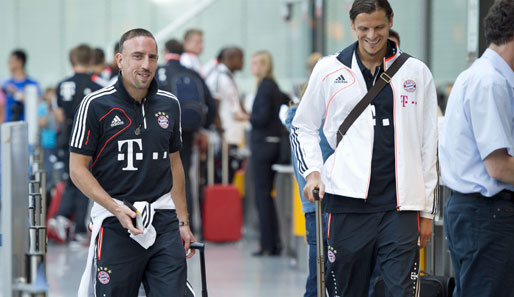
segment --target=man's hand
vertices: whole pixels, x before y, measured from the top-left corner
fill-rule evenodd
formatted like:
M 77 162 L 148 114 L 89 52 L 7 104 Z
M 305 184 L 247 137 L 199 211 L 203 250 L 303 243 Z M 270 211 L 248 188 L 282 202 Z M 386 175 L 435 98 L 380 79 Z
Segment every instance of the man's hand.
M 195 134 L 194 141 L 195 145 L 199 148 L 200 152 L 205 152 L 207 151 L 208 143 L 209 143 L 208 134 L 201 131 L 200 131 Z
M 420 247 L 422 248 L 426 247 L 427 244 L 430 239 L 432 232 L 433 224 L 431 219 L 420 217 Z
M 245 122 L 249 120 L 249 115 L 247 113 L 243 112 L 235 112 L 233 116 L 233 117 L 235 120 Z
M 138 229 L 133 225 L 132 220 L 136 217 L 136 213 L 131 210 L 127 206 L 123 205 L 118 205 L 115 209 L 113 213 L 118 219 L 122 226 L 126 229 L 132 234 L 134 235 L 143 234 L 143 231 L 142 231 Z
M 303 197 L 307 199 L 311 202 L 315 201 L 313 194 L 313 189 L 318 189 L 319 190 L 319 194 L 320 200 L 323 199 L 325 192 L 325 187 L 321 180 L 320 173 L 316 171 L 309 174 L 306 179 L 306 184 L 303 190 Z
M 190 243 L 195 242 L 196 240 L 189 227 L 189 226 L 185 225 L 187 226 L 180 226 L 179 231 L 180 231 L 180 235 L 184 245 L 184 247 L 186 254 L 186 258 L 190 258 L 194 255 L 196 251 L 194 249 L 190 249 Z

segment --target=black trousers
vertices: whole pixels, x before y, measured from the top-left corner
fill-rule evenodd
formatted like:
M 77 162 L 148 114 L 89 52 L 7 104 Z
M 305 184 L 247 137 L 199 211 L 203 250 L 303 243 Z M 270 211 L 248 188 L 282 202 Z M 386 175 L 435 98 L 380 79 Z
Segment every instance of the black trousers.
M 269 250 L 281 247 L 280 241 L 278 218 L 274 199 L 270 196 L 273 186 L 275 173 L 271 167 L 277 162 L 279 155 L 279 143 L 257 143 L 251 142 L 251 165 L 254 184 L 255 197 L 259 221 L 260 237 L 260 247 L 264 250 Z
M 115 297 L 137 297 L 140 285 L 143 282 L 147 297 L 160 297 L 164 296 L 179 297 L 184 297 L 187 272 L 185 253 L 179 233 L 178 220 L 174 211 L 160 211 L 155 214 L 153 224 L 157 232 L 156 242 L 146 250 L 134 240 L 129 237 L 129 233 L 121 225 L 115 216 L 104 220 L 97 239 L 96 265 L 97 269 L 95 283 L 96 296 Z
M 418 213 L 413 211 L 400 211 L 392 210 L 387 212 L 369 213 L 334 213 L 329 216 L 329 236 L 328 240 L 326 284 L 329 296 L 340 296 L 367 297 L 369 292 L 370 278 L 376 263 L 378 262 L 381 275 L 384 280 L 386 288 L 386 297 L 409 297 L 414 296 L 417 288 L 417 278 L 419 266 L 419 250 L 417 245 L 418 233 Z

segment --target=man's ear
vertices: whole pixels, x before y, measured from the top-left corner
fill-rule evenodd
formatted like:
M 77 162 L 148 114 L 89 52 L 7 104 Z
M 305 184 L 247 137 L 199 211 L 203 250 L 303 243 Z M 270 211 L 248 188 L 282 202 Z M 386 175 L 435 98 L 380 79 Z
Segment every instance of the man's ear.
M 392 28 L 393 24 L 393 21 L 394 13 L 391 13 L 391 15 L 389 19 L 389 28 Z
M 117 64 L 118 67 L 121 71 L 122 69 L 122 61 L 123 57 L 121 53 L 116 53 L 115 57 Z

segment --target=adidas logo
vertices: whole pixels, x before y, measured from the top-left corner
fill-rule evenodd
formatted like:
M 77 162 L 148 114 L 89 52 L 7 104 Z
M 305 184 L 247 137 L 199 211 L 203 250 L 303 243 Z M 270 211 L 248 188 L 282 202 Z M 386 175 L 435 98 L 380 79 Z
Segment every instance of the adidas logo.
M 125 123 L 116 115 L 112 121 L 110 126 L 113 127 L 117 126 L 122 125 Z
M 335 79 L 334 83 L 347 83 L 347 82 L 344 77 L 345 76 L 341 75 Z

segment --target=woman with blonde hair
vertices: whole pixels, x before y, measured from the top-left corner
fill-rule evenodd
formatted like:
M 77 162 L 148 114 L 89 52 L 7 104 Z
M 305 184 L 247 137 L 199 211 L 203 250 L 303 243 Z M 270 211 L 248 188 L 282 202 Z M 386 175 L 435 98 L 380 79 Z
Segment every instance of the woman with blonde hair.
M 281 136 L 284 128 L 279 118 L 279 112 L 280 106 L 289 100 L 288 96 L 281 92 L 274 78 L 272 58 L 270 53 L 266 51 L 258 51 L 253 55 L 251 65 L 251 72 L 256 77 L 257 89 L 250 119 L 252 130 L 250 139 L 251 159 L 255 189 L 255 197 L 259 220 L 260 238 L 260 249 L 252 254 L 256 256 L 270 255 L 275 256 L 280 254 L 281 249 L 278 220 L 275 203 L 271 196 L 274 178 L 274 172 L 270 167 L 279 160 L 280 144 Z

